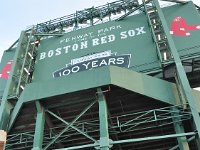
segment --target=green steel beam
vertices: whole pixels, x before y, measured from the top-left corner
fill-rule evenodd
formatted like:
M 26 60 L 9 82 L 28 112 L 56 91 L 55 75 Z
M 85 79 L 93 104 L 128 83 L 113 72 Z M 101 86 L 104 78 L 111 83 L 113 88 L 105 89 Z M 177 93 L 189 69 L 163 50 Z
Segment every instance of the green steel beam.
M 96 142 L 96 140 L 90 136 L 88 135 L 87 134 L 76 127 L 72 125 L 63 119 L 58 116 L 52 112 L 48 110 L 46 111 L 50 114 L 64 123 L 68 126 L 72 128 L 81 134 L 85 136 L 91 140 L 95 142 Z
M 18 43 L 19 39 L 18 39 L 5 51 L 9 51 Z
M 43 33 L 39 34 L 34 34 L 34 36 L 63 36 L 65 34 L 61 33 Z
M 137 10 L 143 7 L 144 5 L 145 4 L 140 4 L 142 5 L 139 5 L 135 8 L 131 10 L 127 13 L 115 20 L 118 21 L 123 20 L 123 19 L 131 14 Z
M 194 136 L 193 136 L 189 138 L 188 137 L 188 142 L 193 141 L 191 140 L 195 140 L 196 144 L 196 148 L 199 150 L 200 149 L 200 145 L 199 140 L 196 140 L 198 139 Z
M 84 145 L 83 145 L 71 147 L 66 148 L 56 149 L 54 150 L 74 150 L 86 148 L 95 147 L 100 145 L 96 144 L 86 144 Z
M 99 113 L 100 129 L 100 141 L 99 139 L 100 146 L 100 150 L 109 150 L 110 145 L 109 140 L 110 142 L 109 138 L 108 127 L 108 120 L 107 105 L 105 97 L 101 89 L 99 87 L 97 90 L 98 97 L 99 107 Z
M 62 106 L 69 105 L 73 105 L 75 101 L 78 101 L 79 103 L 84 102 L 94 101 L 96 98 L 95 96 L 92 96 L 88 98 L 82 98 L 80 99 L 79 97 L 74 99 L 71 101 L 65 101 L 61 103 L 49 105 L 44 108 L 48 109 L 51 109 Z
M 197 138 L 194 136 L 191 137 L 186 140 L 189 142 L 190 142 L 195 139 Z M 179 145 L 177 145 L 173 147 L 168 150 L 177 150 L 179 147 Z M 199 146 L 198 144 L 197 146 Z M 199 149 L 198 147 L 197 149 Z
M 89 110 L 97 101 L 96 99 L 95 101 L 93 101 L 79 114 L 71 123 L 67 125 L 67 127 L 62 130 L 59 134 L 55 136 L 55 138 L 46 145 L 44 149 L 45 150 L 57 140 L 63 133 L 67 132 L 70 127 L 72 127 L 75 122 Z M 47 110 L 47 112 L 51 114 L 52 115 L 50 111 Z
M 21 109 L 23 105 L 23 99 L 24 101 L 22 94 L 23 96 L 23 91 L 19 98 L 17 102 L 14 107 L 13 111 L 12 111 L 9 123 L 8 127 L 8 131 L 10 131 L 19 113 L 19 112 Z
M 110 144 L 114 144 L 112 145 L 116 144 L 131 143 L 136 142 L 147 141 L 156 140 L 160 140 L 164 139 L 173 138 L 181 137 L 195 135 L 196 133 L 194 132 L 190 132 L 186 133 L 174 134 L 159 136 L 155 136 L 142 138 L 132 139 L 123 140 L 115 141 L 110 141 Z M 57 149 L 55 150 L 72 150 L 85 148 L 92 147 L 98 147 L 98 146 L 97 142 L 96 144 L 89 144 L 78 146 L 71 147 L 67 148 Z
M 0 129 L 7 131 L 7 125 L 9 121 L 10 113 L 13 107 L 13 105 L 8 101 L 6 100 L 8 99 L 4 99 L 1 101 L 0 112 Z
M 184 130 L 182 122 L 178 121 L 180 120 L 179 111 L 177 108 L 173 107 L 171 108 L 172 114 L 172 118 L 175 130 L 177 134 L 184 133 Z M 188 150 L 190 149 L 187 141 L 187 137 L 185 136 L 181 137 L 177 137 L 177 139 L 179 147 L 180 150 Z
M 27 41 L 25 50 L 24 55 L 23 61 L 22 65 L 20 69 L 24 69 L 25 67 L 25 66 L 27 59 L 28 52 L 30 48 L 29 46 L 30 46 L 31 41 L 33 37 L 32 38 L 33 34 L 32 36 L 33 32 L 32 30 L 29 34 L 29 37 L 27 37 L 28 39 L 28 41 Z M 21 82 L 23 79 L 22 80 L 23 76 L 23 71 L 20 70 L 20 75 L 18 79 L 18 82 L 16 90 L 16 94 L 19 95 L 21 94 L 19 89 L 20 89 Z
M 39 101 L 36 101 L 35 104 L 36 104 L 37 112 L 36 124 L 35 129 L 34 139 L 33 146 L 32 150 L 42 150 L 43 139 L 44 133 L 45 116 L 45 112 L 43 107 L 41 105 Z
M 175 0 L 160 0 L 162 1 L 171 2 L 183 4 L 185 4 L 189 1 L 185 1 Z
M 172 134 L 170 135 L 156 136 L 142 138 L 132 139 L 122 140 L 116 141 L 112 141 L 109 143 L 114 145 L 115 144 L 129 143 L 138 142 L 144 141 L 159 140 L 173 138 L 188 136 L 192 136 L 196 134 L 195 132 L 188 132 L 188 133 Z M 78 146 L 71 147 L 67 148 L 57 149 L 55 150 L 73 150 L 92 147 L 96 147 L 100 146 L 96 143 L 97 144 L 89 144 Z
M 45 122 L 48 127 L 50 130 L 50 134 L 52 135 L 56 135 L 57 133 L 56 129 L 54 129 L 55 126 L 50 117 L 48 113 L 45 113 Z M 56 141 L 56 145 L 60 148 L 64 147 L 64 146 L 61 141 L 57 142 Z M 44 108 L 47 109 L 47 107 Z
M 25 33 L 26 32 L 22 31 L 19 39 L 19 44 L 16 50 L 16 52 L 14 56 L 13 64 L 11 68 L 10 74 L 5 88 L 1 103 L 0 110 L 0 129 L 2 129 L 6 131 L 7 131 L 7 127 L 9 122 L 9 118 L 10 116 L 11 110 L 13 107 L 8 101 L 8 97 L 10 93 L 10 89 L 12 85 L 13 79 L 14 71 L 16 67 L 15 65 L 17 62 L 18 57 L 20 49 L 20 45 L 23 41 L 24 35 L 25 37 Z
M 153 0 L 154 3 L 158 12 L 159 17 L 161 21 L 165 34 L 168 42 L 171 53 L 174 59 L 177 71 L 177 75 L 180 80 L 181 81 L 179 81 L 181 85 L 186 98 L 191 109 L 192 114 L 196 127 L 198 134 L 198 138 L 200 138 L 200 117 L 195 104 L 195 100 L 192 94 L 192 91 L 188 80 L 182 64 L 178 52 L 176 48 L 173 40 L 170 34 L 168 26 L 163 13 L 160 7 L 158 0 Z
M 113 141 L 110 143 L 115 144 L 130 143 L 135 142 L 147 141 L 154 140 L 161 140 L 163 139 L 174 138 L 187 136 L 191 136 L 197 134 L 194 132 L 189 132 L 187 133 L 173 134 L 168 135 L 156 136 L 141 138 L 133 139 L 121 140 L 117 141 Z
M 160 67 L 162 67 L 161 63 L 162 61 L 162 57 L 160 52 L 158 43 L 156 42 L 157 40 L 156 35 L 154 31 L 154 28 L 151 21 L 150 17 L 148 13 L 147 6 L 145 5 L 146 1 L 144 0 L 142 0 L 146 14 L 149 24 L 152 34 L 153 40 L 155 42 L 157 54 L 160 61 L 159 65 L 160 63 Z
M 109 121 L 109 127 L 113 128 L 112 127 L 114 126 L 114 122 L 113 122 L 111 114 L 108 108 L 107 110 Z M 115 140 L 119 140 L 117 132 L 117 129 L 114 128 L 113 130 L 114 132 L 113 137 L 114 135 Z M 121 145 L 117 145 L 117 149 L 119 150 L 123 150 L 122 149 Z

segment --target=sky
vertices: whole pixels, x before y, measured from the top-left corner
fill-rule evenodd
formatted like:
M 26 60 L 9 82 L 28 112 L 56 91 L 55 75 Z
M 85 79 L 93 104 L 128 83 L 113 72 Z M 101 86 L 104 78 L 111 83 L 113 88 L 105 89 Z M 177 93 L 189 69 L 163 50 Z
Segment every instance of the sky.
M 20 35 L 21 31 L 26 29 L 28 26 L 33 25 L 40 23 L 71 14 L 76 12 L 76 10 L 82 10 L 86 8 L 89 8 L 93 6 L 98 6 L 103 5 L 109 2 L 116 1 L 114 0 L 56 0 L 58 1 L 50 0 L 5 0 L 0 2 L 0 58 L 1 58 L 3 51 L 7 49 L 17 40 Z
M 11 0 L 5 0 L 0 2 L 0 61 L 2 56 L 3 51 L 7 49 L 17 40 L 19 36 L 21 31 L 26 29 L 28 26 L 33 25 L 40 23 L 71 14 L 76 12 L 76 10 L 82 10 L 86 8 L 89 8 L 93 6 L 98 6 L 106 4 L 108 2 L 112 2 L 117 0 L 63 0 L 59 0 L 55 1 L 51 0 Z M 198 0 L 194 0 L 192 1 L 200 6 L 200 1 Z

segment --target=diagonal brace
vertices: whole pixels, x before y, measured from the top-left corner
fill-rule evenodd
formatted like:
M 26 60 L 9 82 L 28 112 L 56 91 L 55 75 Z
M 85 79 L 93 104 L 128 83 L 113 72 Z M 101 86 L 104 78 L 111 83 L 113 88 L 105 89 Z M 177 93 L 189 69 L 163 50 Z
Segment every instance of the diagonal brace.
M 96 99 L 95 101 L 94 101 L 83 110 L 71 123 L 69 123 L 58 116 L 52 112 L 48 110 L 45 111 L 47 112 L 58 119 L 65 123 L 67 126 L 67 127 L 62 130 L 56 137 L 45 146 L 44 150 L 45 150 L 58 139 L 61 135 L 67 131 L 68 131 L 68 130 L 70 127 L 82 134 L 90 139 L 95 142 L 97 141 L 91 137 L 74 126 L 73 125 L 84 113 L 85 115 L 85 112 L 89 110 L 97 101 Z

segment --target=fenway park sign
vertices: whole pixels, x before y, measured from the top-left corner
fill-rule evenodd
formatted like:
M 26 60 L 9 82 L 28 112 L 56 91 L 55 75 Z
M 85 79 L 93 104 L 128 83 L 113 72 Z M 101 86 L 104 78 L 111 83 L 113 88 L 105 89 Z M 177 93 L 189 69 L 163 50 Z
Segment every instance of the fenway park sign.
M 135 38 L 146 33 L 145 28 L 144 26 L 141 26 L 127 30 L 122 31 L 118 32 L 112 32 L 114 31 L 121 30 L 123 29 L 121 25 L 114 25 L 116 26 L 111 26 L 107 28 L 104 28 L 96 30 L 96 32 L 89 32 L 82 34 L 77 35 L 75 36 L 67 37 L 59 41 L 58 46 L 60 46 L 54 49 L 46 50 L 45 52 L 41 52 L 39 55 L 39 61 L 43 61 L 43 60 L 52 58 L 56 56 L 67 55 L 73 52 L 76 52 L 82 50 L 86 50 L 89 48 L 93 48 L 110 43 L 112 43 L 121 40 L 125 40 L 131 38 Z

